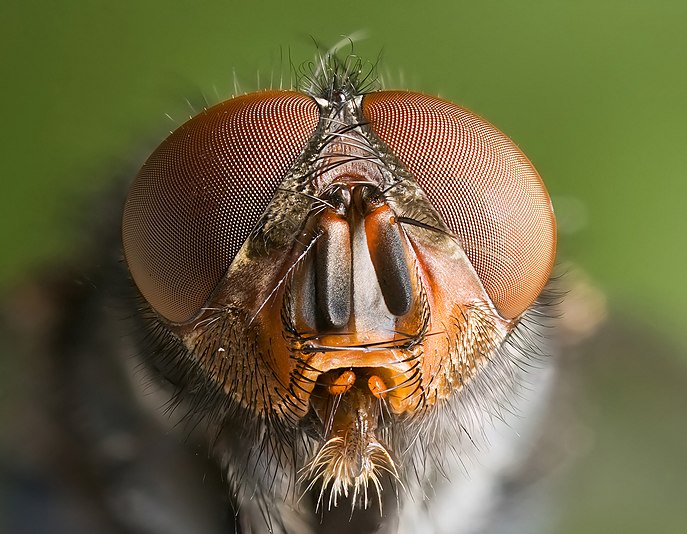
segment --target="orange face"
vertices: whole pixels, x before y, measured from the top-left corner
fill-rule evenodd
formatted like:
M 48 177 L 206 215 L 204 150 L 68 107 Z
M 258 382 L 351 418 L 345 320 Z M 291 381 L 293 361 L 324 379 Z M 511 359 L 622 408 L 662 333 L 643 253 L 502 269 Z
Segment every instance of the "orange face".
M 312 478 L 354 485 L 358 477 L 374 477 L 374 460 L 366 472 L 365 452 L 347 450 L 351 435 L 379 463 L 393 464 L 394 458 L 379 429 L 381 419 L 401 421 L 420 416 L 461 393 L 489 363 L 546 285 L 554 262 L 556 237 L 555 221 L 548 193 L 534 168 L 512 141 L 483 119 L 447 101 L 413 92 L 383 91 L 360 94 L 347 86 L 332 85 L 327 93 L 307 94 L 289 91 L 265 91 L 241 96 L 207 109 L 172 133 L 149 158 L 130 189 L 123 216 L 123 249 L 132 278 L 160 326 L 183 345 L 183 363 L 215 384 L 226 402 L 247 414 L 294 427 L 311 418 L 322 446 L 306 473 Z M 349 468 L 338 471 L 334 464 L 338 455 Z

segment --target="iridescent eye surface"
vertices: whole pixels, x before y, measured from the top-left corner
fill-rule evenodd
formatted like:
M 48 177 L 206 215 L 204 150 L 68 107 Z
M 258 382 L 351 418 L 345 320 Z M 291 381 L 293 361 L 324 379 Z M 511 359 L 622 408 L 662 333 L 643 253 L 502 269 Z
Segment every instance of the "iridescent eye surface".
M 161 316 L 173 323 L 190 320 L 208 299 L 269 202 L 287 172 L 305 148 L 319 121 L 319 111 L 312 97 L 293 92 L 263 92 L 236 98 L 208 109 L 175 131 L 150 157 L 136 179 L 126 203 L 123 225 L 124 249 L 132 275 L 144 297 Z M 453 104 L 417 92 L 385 91 L 365 95 L 361 112 L 377 136 L 409 170 L 450 229 L 455 232 L 495 306 L 505 318 L 516 318 L 532 304 L 548 280 L 555 256 L 555 222 L 548 194 L 531 163 L 507 137 L 481 118 Z
M 504 318 L 518 317 L 534 302 L 549 279 L 555 256 L 556 232 L 554 215 L 548 194 L 534 167 L 511 140 L 489 123 L 465 109 L 440 99 L 412 92 L 385 91 L 369 94 L 363 100 L 363 114 L 368 119 L 373 130 L 415 178 L 447 225 L 460 239 L 463 248 L 491 299 Z
M 170 322 L 184 322 L 196 315 L 211 294 L 268 204 L 287 171 L 305 147 L 318 122 L 318 109 L 312 98 L 295 92 L 261 92 L 238 97 L 205 110 L 172 133 L 149 158 L 139 173 L 129 193 L 123 216 L 123 241 L 125 254 L 131 274 L 143 296 L 160 315 Z

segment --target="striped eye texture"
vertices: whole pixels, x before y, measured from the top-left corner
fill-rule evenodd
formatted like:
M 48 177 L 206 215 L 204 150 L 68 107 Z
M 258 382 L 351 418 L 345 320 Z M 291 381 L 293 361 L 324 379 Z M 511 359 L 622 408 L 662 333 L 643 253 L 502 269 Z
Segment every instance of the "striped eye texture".
M 173 323 L 187 322 L 201 310 L 267 206 L 277 187 L 306 146 L 318 123 L 319 111 L 313 99 L 304 94 L 287 91 L 266 91 L 238 97 L 205 110 L 174 131 L 153 153 L 142 168 L 129 192 L 123 215 L 123 242 L 125 256 L 132 276 L 141 293 L 159 315 Z
M 417 93 L 398 91 L 383 91 L 365 95 L 362 111 L 372 130 L 414 177 L 446 224 L 458 237 L 465 252 L 497 310 L 506 320 L 518 317 L 534 302 L 547 282 L 554 262 L 556 243 L 555 219 L 549 196 L 534 167 L 512 141 L 491 124 L 463 108 L 440 99 Z

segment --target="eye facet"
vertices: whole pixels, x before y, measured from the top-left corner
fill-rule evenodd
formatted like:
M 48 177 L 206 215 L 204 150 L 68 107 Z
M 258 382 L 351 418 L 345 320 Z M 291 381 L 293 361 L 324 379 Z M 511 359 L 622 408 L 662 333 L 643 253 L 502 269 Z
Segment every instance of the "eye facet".
M 319 113 L 317 105 L 311 97 L 296 92 L 272 91 L 250 94 L 232 99 L 205 110 L 172 133 L 149 158 L 139 173 L 128 195 L 123 216 L 123 240 L 125 256 L 132 276 L 140 291 L 156 312 L 169 322 L 180 323 L 192 319 L 208 299 L 267 206 L 275 190 L 304 148 L 318 123 Z
M 422 94 L 399 91 L 383 91 L 366 95 L 363 100 L 362 111 L 373 131 L 414 177 L 451 231 L 459 237 L 463 248 L 492 301 L 502 316 L 507 319 L 517 318 L 532 304 L 548 281 L 555 257 L 556 239 L 555 221 L 549 196 L 536 170 L 512 141 L 488 122 L 457 105 Z

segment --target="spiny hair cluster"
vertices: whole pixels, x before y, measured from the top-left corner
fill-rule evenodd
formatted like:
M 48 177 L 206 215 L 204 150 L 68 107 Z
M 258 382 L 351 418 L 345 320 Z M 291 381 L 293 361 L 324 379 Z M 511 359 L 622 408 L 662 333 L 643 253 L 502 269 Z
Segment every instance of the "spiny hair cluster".
M 296 82 L 296 87 L 303 92 L 317 98 L 321 98 L 330 101 L 334 100 L 337 93 L 343 93 L 352 97 L 362 95 L 379 89 L 381 85 L 377 73 L 378 59 L 376 63 L 366 61 L 353 53 L 351 43 L 351 52 L 346 55 L 339 55 L 333 51 L 319 52 L 315 61 L 308 61 L 292 67 L 293 74 Z

